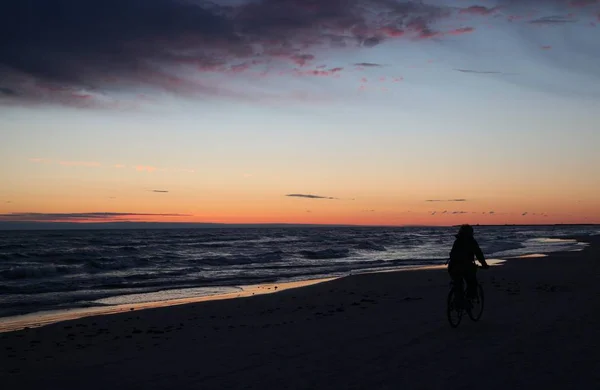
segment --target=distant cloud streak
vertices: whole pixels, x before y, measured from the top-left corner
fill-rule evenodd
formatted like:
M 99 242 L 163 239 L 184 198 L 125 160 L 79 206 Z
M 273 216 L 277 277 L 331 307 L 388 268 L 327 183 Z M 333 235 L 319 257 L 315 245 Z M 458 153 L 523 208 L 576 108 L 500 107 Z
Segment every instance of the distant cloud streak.
M 453 69 L 456 71 L 464 73 L 483 74 L 504 74 L 503 72 L 497 71 L 485 71 L 481 70 L 465 69 Z
M 543 17 L 529 21 L 529 23 L 536 24 L 556 24 L 573 23 L 578 21 L 574 19 L 561 16 L 545 16 L 547 17 Z
M 79 222 L 84 221 L 99 221 L 121 220 L 126 218 L 149 217 L 181 217 L 192 216 L 188 214 L 140 213 L 105 212 L 90 212 L 88 213 L 10 213 L 0 214 L 0 221 L 36 222 L 65 221 Z
M 430 199 L 424 201 L 426 202 L 465 202 L 468 200 L 463 198 L 462 198 L 459 198 L 455 199 Z
M 287 194 L 284 196 L 289 197 L 305 198 L 312 199 L 322 199 L 335 200 L 339 199 L 339 198 L 324 196 L 315 195 L 309 194 Z
M 353 64 L 356 66 L 363 67 L 380 67 L 384 66 L 382 64 L 374 63 L 364 62 L 360 62 L 362 63 L 357 63 Z

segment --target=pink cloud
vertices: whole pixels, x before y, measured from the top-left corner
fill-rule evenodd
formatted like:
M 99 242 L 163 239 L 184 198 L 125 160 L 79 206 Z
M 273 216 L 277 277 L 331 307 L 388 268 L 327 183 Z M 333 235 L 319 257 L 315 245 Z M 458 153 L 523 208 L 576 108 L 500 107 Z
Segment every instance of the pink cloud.
M 407 28 L 417 34 L 417 37 L 424 39 L 434 38 L 442 35 L 440 32 L 432 30 L 429 25 L 425 20 L 421 19 L 414 19 L 407 23 Z
M 405 31 L 396 27 L 391 26 L 387 26 L 379 29 L 378 32 L 386 36 L 395 38 L 404 36 L 405 32 Z
M 464 28 L 460 28 L 449 31 L 445 34 L 452 35 L 460 35 L 472 32 L 476 30 L 472 27 L 462 27 Z
M 138 165 L 133 168 L 137 171 L 143 172 L 143 171 L 151 173 L 158 170 L 158 168 L 151 166 Z
M 315 59 L 315 56 L 311 54 L 295 54 L 289 57 L 294 63 L 295 63 L 299 66 L 304 66 L 309 62 Z

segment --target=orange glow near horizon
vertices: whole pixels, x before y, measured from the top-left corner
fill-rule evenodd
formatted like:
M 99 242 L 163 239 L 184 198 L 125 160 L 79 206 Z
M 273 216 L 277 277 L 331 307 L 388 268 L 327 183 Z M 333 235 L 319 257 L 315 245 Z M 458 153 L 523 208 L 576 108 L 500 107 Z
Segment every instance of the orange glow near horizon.
M 4 204 L 0 207 L 1 220 L 36 221 L 36 215 L 10 217 L 14 213 L 40 213 L 39 221 L 92 223 L 111 222 L 159 222 L 192 223 L 258 224 L 265 223 L 310 224 L 382 225 L 389 226 L 422 225 L 450 226 L 464 223 L 477 224 L 589 224 L 600 223 L 600 215 L 594 212 L 599 207 L 593 202 L 583 202 L 569 209 L 557 201 L 540 202 L 536 207 L 525 201 L 501 201 L 429 202 L 420 200 L 397 202 L 393 198 L 376 200 L 299 199 L 279 196 L 269 198 L 239 201 L 234 198 L 207 199 L 197 203 L 184 198 L 178 201 L 171 196 L 168 200 L 134 199 L 124 199 L 120 203 L 115 199 L 90 201 L 66 199 L 64 204 L 57 199 L 46 198 L 41 201 L 33 202 L 28 206 L 21 201 Z M 115 213 L 110 215 L 91 218 L 85 214 L 102 212 Z

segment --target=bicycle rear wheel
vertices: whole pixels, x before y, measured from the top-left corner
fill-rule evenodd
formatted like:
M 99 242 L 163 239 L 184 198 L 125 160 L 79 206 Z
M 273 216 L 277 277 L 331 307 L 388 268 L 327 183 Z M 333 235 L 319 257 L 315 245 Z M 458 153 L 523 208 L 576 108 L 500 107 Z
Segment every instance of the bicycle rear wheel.
M 478 296 L 475 298 L 470 300 L 471 304 L 471 308 L 467 312 L 470 319 L 474 321 L 478 321 L 481 317 L 483 313 L 485 299 L 484 301 L 484 294 L 482 286 L 479 283 L 477 287 Z
M 447 317 L 450 324 L 454 329 L 460 324 L 462 317 L 463 310 L 456 304 L 456 297 L 453 289 L 448 293 L 447 304 Z

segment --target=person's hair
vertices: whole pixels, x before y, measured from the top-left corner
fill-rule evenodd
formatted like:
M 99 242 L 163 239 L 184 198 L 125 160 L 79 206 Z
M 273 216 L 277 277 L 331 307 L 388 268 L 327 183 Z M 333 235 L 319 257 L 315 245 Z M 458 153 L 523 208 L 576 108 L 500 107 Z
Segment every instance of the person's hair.
M 459 236 L 473 236 L 474 232 L 473 228 L 471 225 L 467 224 L 462 224 L 464 225 L 461 225 L 457 234 L 457 238 Z

